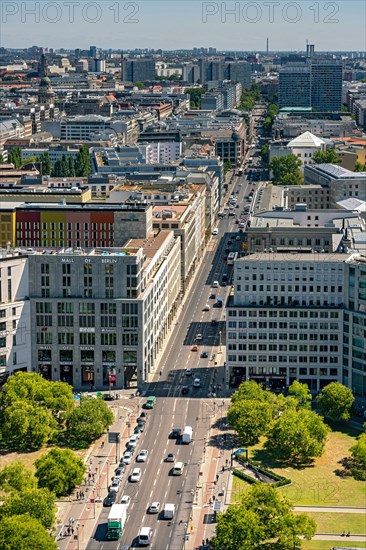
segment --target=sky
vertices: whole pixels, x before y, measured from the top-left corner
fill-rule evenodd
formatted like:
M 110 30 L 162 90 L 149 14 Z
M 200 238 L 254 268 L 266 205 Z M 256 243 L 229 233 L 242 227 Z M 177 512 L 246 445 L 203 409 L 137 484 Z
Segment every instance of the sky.
M 335 1 L 311 0 L 299 0 L 295 2 L 284 0 L 242 1 L 162 0 L 41 0 L 37 1 L 1 0 L 0 5 L 1 12 L 0 29 L 0 46 L 12 48 L 24 48 L 34 45 L 52 48 L 87 48 L 91 45 L 106 49 L 160 48 L 164 50 L 199 47 L 215 47 L 219 50 L 265 51 L 268 36 L 270 51 L 287 50 L 305 50 L 306 41 L 315 45 L 316 51 L 339 50 L 366 50 L 366 0 L 339 0 Z

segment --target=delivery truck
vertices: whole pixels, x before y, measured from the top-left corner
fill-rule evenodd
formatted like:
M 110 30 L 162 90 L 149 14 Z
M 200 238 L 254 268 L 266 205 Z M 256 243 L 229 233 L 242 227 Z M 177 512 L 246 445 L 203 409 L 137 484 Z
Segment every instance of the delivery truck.
M 186 426 L 184 429 L 181 440 L 183 444 L 189 444 L 192 440 L 193 431 L 191 426 Z
M 125 504 L 119 504 L 115 503 L 117 504 L 113 504 L 110 512 L 108 516 L 108 523 L 107 540 L 118 540 L 121 535 L 126 521 L 127 515 L 127 508 Z
M 175 505 L 171 503 L 167 503 L 164 505 L 163 512 L 163 518 L 166 519 L 173 519 L 175 511 Z

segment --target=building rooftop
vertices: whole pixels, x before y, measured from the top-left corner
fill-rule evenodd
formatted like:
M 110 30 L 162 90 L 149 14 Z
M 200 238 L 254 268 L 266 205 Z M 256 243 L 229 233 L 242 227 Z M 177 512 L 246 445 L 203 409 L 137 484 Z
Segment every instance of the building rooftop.
M 324 173 L 325 175 L 330 176 L 335 179 L 353 179 L 366 178 L 366 172 L 353 172 L 343 167 L 337 165 L 324 163 L 325 164 L 310 165 L 306 165 L 305 169 L 317 170 Z
M 324 139 L 319 138 L 310 132 L 308 131 L 307 131 L 293 139 L 289 142 L 287 146 L 290 148 L 293 147 L 319 147 L 325 143 Z
M 338 262 L 344 263 L 349 261 L 354 255 L 343 253 L 302 253 L 294 251 L 294 253 L 252 253 L 237 260 L 237 263 L 254 262 L 252 261 L 263 262 L 281 262 L 288 263 L 292 261 L 297 263 L 304 262 L 315 263 L 313 262 L 322 263 L 328 262 L 329 263 Z

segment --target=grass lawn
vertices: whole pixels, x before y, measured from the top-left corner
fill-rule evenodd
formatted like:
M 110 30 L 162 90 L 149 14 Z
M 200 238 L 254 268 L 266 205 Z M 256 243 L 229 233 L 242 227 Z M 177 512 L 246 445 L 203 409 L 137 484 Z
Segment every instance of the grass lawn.
M 312 465 L 296 468 L 275 463 L 263 447 L 264 439 L 256 446 L 250 449 L 250 458 L 260 461 L 263 465 L 268 467 L 276 473 L 292 480 L 292 484 L 278 489 L 296 505 L 339 506 L 366 507 L 366 484 L 355 480 L 350 477 L 342 478 L 336 475 L 335 471 L 343 468 L 339 462 L 342 458 L 350 454 L 349 449 L 355 442 L 355 437 L 340 431 L 334 431 L 329 434 L 325 450 L 322 457 L 316 459 Z M 241 493 L 250 486 L 234 476 L 232 502 L 237 501 Z
M 313 517 L 317 524 L 317 533 L 322 534 L 340 534 L 344 531 L 349 532 L 352 534 L 366 534 L 366 518 L 363 514 L 337 513 L 313 513 L 307 512 L 307 516 Z
M 360 542 L 353 542 L 345 540 L 341 542 L 337 541 L 331 542 L 333 541 L 311 541 L 313 540 L 307 541 L 302 541 L 302 550 L 329 550 L 333 547 L 341 546 L 348 548 L 365 548 L 364 543 Z

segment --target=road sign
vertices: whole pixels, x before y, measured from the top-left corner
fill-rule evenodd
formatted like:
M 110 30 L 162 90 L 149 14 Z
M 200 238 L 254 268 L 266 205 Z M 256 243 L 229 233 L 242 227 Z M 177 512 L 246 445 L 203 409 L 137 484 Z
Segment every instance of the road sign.
M 108 432 L 108 442 L 111 443 L 119 443 L 120 441 L 120 433 L 118 432 Z
M 242 454 L 246 452 L 246 449 L 240 449 L 236 450 L 233 454 L 235 455 L 239 455 Z
M 215 512 L 219 512 L 221 511 L 222 503 L 221 501 L 215 500 L 213 508 L 214 513 Z

